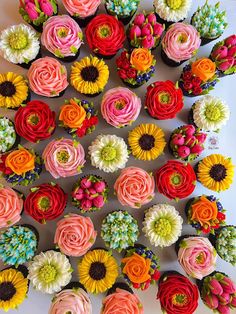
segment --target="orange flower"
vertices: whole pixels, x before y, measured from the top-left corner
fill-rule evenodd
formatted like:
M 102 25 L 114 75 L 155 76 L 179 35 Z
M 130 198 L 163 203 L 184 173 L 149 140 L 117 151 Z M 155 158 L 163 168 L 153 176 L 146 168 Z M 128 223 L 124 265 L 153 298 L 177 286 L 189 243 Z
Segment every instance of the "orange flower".
M 211 225 L 210 221 L 214 221 L 217 217 L 218 211 L 217 207 L 216 202 L 212 202 L 205 197 L 206 196 L 201 196 L 200 198 L 195 204 L 191 205 L 192 212 L 192 216 L 191 219 L 196 221 L 200 223 L 202 227 L 206 225 L 209 226 Z
M 201 58 L 194 62 L 193 62 L 191 67 L 192 73 L 199 77 L 203 82 L 207 81 L 212 78 L 215 74 L 216 69 L 216 65 L 214 62 L 207 58 Z
M 130 62 L 134 67 L 136 70 L 141 71 L 145 71 L 150 68 L 153 62 L 153 56 L 149 50 L 145 48 L 137 48 L 132 51 L 130 58 Z
M 72 129 L 76 129 L 80 128 L 82 124 L 86 117 L 86 112 L 82 105 L 76 103 L 73 99 L 70 99 L 69 102 L 61 107 L 61 111 L 59 116 L 59 120 L 62 121 L 63 121 L 64 125 Z
M 131 282 L 136 283 L 143 283 L 150 279 L 151 277 L 149 274 L 150 267 L 151 263 L 151 259 L 146 259 L 136 253 L 133 254 L 133 255 L 129 257 L 123 258 L 121 262 L 125 265 L 123 269 L 123 273 L 127 275 Z
M 33 170 L 35 167 L 35 155 L 30 152 L 24 148 L 22 147 L 17 150 L 14 151 L 7 155 L 5 162 L 6 167 L 9 167 L 12 171 L 18 175 L 21 175 L 27 172 L 28 171 Z

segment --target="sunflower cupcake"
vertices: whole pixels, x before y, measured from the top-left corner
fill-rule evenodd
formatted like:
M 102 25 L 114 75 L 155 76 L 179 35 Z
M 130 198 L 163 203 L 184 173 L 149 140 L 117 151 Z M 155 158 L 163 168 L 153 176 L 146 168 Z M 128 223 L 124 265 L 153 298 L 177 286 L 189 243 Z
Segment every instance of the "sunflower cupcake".
M 0 115 L 0 154 L 8 151 L 17 147 L 20 142 L 20 138 L 18 134 L 16 132 L 14 123 L 8 118 L 6 117 L 1 117 Z
M 76 62 L 72 65 L 71 70 L 70 81 L 72 86 L 79 92 L 84 95 L 93 97 L 99 95 L 104 89 L 108 81 L 109 75 L 109 71 L 108 67 L 104 61 L 95 57 L 91 56 L 89 57 L 85 57 L 79 61 Z
M 227 190 L 233 182 L 234 172 L 234 166 L 232 163 L 231 158 L 226 157 L 220 154 L 212 154 L 202 159 L 198 164 L 196 172 L 198 180 L 204 186 L 209 189 L 213 191 L 219 192 Z

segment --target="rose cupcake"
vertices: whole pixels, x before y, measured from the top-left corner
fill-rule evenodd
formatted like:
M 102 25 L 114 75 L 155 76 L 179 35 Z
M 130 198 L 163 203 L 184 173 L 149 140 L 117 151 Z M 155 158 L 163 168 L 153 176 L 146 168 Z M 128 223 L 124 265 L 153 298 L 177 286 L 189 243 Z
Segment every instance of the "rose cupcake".
M 155 67 L 156 61 L 154 57 L 148 49 L 144 48 L 133 49 L 130 53 L 127 51 L 125 49 L 117 59 L 116 62 L 118 74 L 119 78 L 120 77 L 124 84 L 132 88 L 136 88 L 142 85 L 146 82 L 148 82 L 153 75 L 155 71 Z
M 36 186 L 30 189 L 30 193 L 27 196 L 25 200 L 24 207 L 25 213 L 30 216 L 39 223 L 44 224 L 48 221 L 53 220 L 60 216 L 63 212 L 66 206 L 68 196 L 58 184 L 50 183 L 45 183 L 38 186 Z
M 115 16 L 125 25 L 129 23 L 137 10 L 140 0 L 132 0 L 128 2 L 127 2 L 123 0 L 105 0 L 105 8 L 108 14 Z
M 29 85 L 31 89 L 35 94 L 47 97 L 59 97 L 63 95 L 65 90 L 69 84 L 67 81 L 67 71 L 64 65 L 61 65 L 61 63 L 55 59 L 50 57 L 44 57 L 39 59 L 32 63 L 30 67 L 27 75 L 29 80 Z
M 168 80 L 169 81 L 157 81 L 148 86 L 146 96 L 145 104 L 145 108 L 150 116 L 155 119 L 161 120 L 172 119 L 176 117 L 177 113 L 181 111 L 184 105 L 183 99 L 183 95 L 182 91 L 178 86 L 178 84 L 174 84 L 173 82 Z
M 85 153 L 83 148 L 81 144 L 70 139 L 60 138 L 62 139 L 55 139 L 48 144 L 45 148 L 43 152 L 42 157 L 44 161 L 46 170 L 49 171 L 52 176 L 57 179 L 61 177 L 66 177 L 75 176 L 79 174 L 86 161 L 85 158 Z
M 8 118 L 6 117 L 1 117 L 0 115 L 0 152 L 1 154 L 6 152 L 17 147 L 20 142 L 20 138 L 18 134 L 16 132 L 14 123 Z
M 101 112 L 103 117 L 107 123 L 117 128 L 120 128 L 125 126 L 130 125 L 137 119 L 140 112 L 142 106 L 141 103 L 141 99 L 134 93 L 127 88 L 121 87 L 118 87 L 111 89 L 105 93 L 102 99 L 101 106 Z

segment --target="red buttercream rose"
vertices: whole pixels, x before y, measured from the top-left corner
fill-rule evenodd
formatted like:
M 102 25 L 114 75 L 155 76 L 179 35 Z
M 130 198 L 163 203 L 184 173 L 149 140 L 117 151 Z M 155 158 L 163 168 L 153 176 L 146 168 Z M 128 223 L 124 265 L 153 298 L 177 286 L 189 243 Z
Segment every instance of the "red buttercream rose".
M 164 195 L 170 199 L 182 199 L 192 194 L 195 188 L 196 180 L 196 176 L 194 171 L 191 165 L 182 163 L 182 162 L 171 160 L 164 165 L 156 172 L 156 181 L 157 189 L 160 193 Z
M 131 68 L 127 70 L 127 77 L 130 78 L 135 78 L 137 75 L 137 71 L 133 68 Z
M 34 219 L 40 223 L 45 223 L 49 220 L 53 220 L 60 216 L 63 212 L 66 206 L 68 196 L 58 184 L 42 184 L 33 188 L 32 188 L 25 201 L 24 206 L 25 212 L 29 215 Z
M 113 16 L 105 14 L 100 14 L 91 20 L 91 21 L 87 26 L 85 31 L 88 44 L 91 50 L 92 50 L 96 53 L 106 56 L 110 56 L 116 54 L 118 50 L 122 48 L 126 37 L 124 27 L 122 23 L 118 19 Z
M 170 119 L 174 118 L 178 112 L 182 109 L 184 104 L 183 101 L 183 95 L 182 90 L 171 81 L 158 81 L 148 86 L 147 90 L 145 106 L 150 114 L 153 118 L 161 120 Z
M 50 137 L 54 131 L 56 127 L 55 116 L 55 112 L 51 111 L 51 110 L 47 104 L 38 100 L 34 100 L 27 103 L 26 107 L 20 107 L 17 112 L 15 116 L 15 127 L 18 134 L 23 137 L 27 140 L 34 143 L 38 141 L 46 139 Z
M 118 74 L 121 79 L 127 79 L 128 77 L 127 76 L 127 72 L 123 69 L 122 69 L 118 71 Z

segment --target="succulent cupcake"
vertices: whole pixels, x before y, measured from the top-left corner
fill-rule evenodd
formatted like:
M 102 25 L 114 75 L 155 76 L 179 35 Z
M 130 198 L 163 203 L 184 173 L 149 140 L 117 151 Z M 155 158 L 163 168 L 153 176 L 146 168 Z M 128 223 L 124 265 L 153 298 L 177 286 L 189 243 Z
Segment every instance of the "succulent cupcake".
M 101 236 L 105 243 L 106 247 L 113 249 L 119 252 L 123 251 L 122 250 L 134 245 L 138 238 L 139 233 L 138 224 L 136 220 L 126 211 L 117 210 L 117 211 L 112 212 L 107 215 L 102 222 L 101 229 Z
M 107 201 L 108 195 L 108 190 L 109 192 L 108 186 L 105 180 L 99 176 L 95 175 L 86 175 L 78 180 L 73 189 L 72 194 L 72 204 L 78 208 L 82 213 L 88 213 L 100 210 L 104 205 Z
M 39 38 L 37 34 L 33 29 L 26 25 L 22 24 L 17 24 L 19 25 L 14 25 L 7 28 L 1 32 L 0 39 L 0 50 L 3 58 L 12 63 L 28 69 L 33 61 L 37 59 L 40 55 L 40 45 Z
M 107 123 L 117 128 L 121 128 L 131 124 L 137 119 L 140 112 L 142 106 L 141 104 L 141 100 L 135 93 L 131 91 L 127 88 L 121 87 L 117 87 L 109 90 L 105 93 L 102 99 L 101 106 L 101 112 L 103 117 Z
M 144 234 L 148 239 L 152 245 L 156 247 L 158 246 L 162 248 L 167 247 L 175 243 L 181 235 L 183 220 L 177 211 L 173 206 L 166 204 L 156 204 L 145 211 L 145 214 L 143 224 L 143 228 L 142 230 Z
M 16 147 L 20 142 L 20 138 L 16 132 L 14 123 L 8 118 L 6 117 L 1 117 L 0 115 L 0 153 L 4 153 Z
M 116 62 L 118 74 L 119 78 L 120 77 L 124 84 L 132 88 L 136 88 L 142 85 L 146 82 L 148 82 L 153 75 L 155 71 L 155 67 L 156 61 L 154 57 L 151 53 L 151 51 L 146 48 L 135 48 L 130 53 L 127 51 L 125 49 L 117 59 Z
M 132 0 L 128 2 L 124 0 L 105 0 L 105 7 L 108 14 L 115 16 L 125 25 L 128 24 L 137 10 L 140 0 Z
M 123 138 L 119 137 L 115 135 L 102 135 L 102 134 L 97 136 L 97 137 L 91 144 L 88 149 L 89 154 L 91 159 L 91 164 L 97 168 L 105 172 L 112 173 L 120 169 L 124 168 L 128 160 L 129 155 L 127 146 Z
M 87 56 L 76 62 L 72 65 L 71 69 L 70 82 L 73 87 L 80 93 L 84 95 L 89 97 L 89 96 L 93 97 L 99 95 L 104 89 L 108 81 L 109 75 L 109 68 L 103 60 L 96 57 L 91 56 L 89 57 Z
M 26 214 L 30 216 L 39 223 L 44 224 L 48 221 L 53 220 L 60 216 L 63 212 L 66 206 L 67 200 L 67 195 L 59 185 L 54 183 L 45 183 L 34 187 L 30 189 L 30 193 L 27 196 L 24 203 L 24 209 Z
M 92 133 L 95 129 L 98 122 L 98 113 L 95 108 L 94 103 L 86 100 L 82 100 L 75 98 L 70 98 L 72 99 L 65 100 L 64 103 L 60 109 L 59 119 L 60 123 L 59 125 L 62 126 L 74 139 L 77 135 L 80 138 L 88 134 Z

